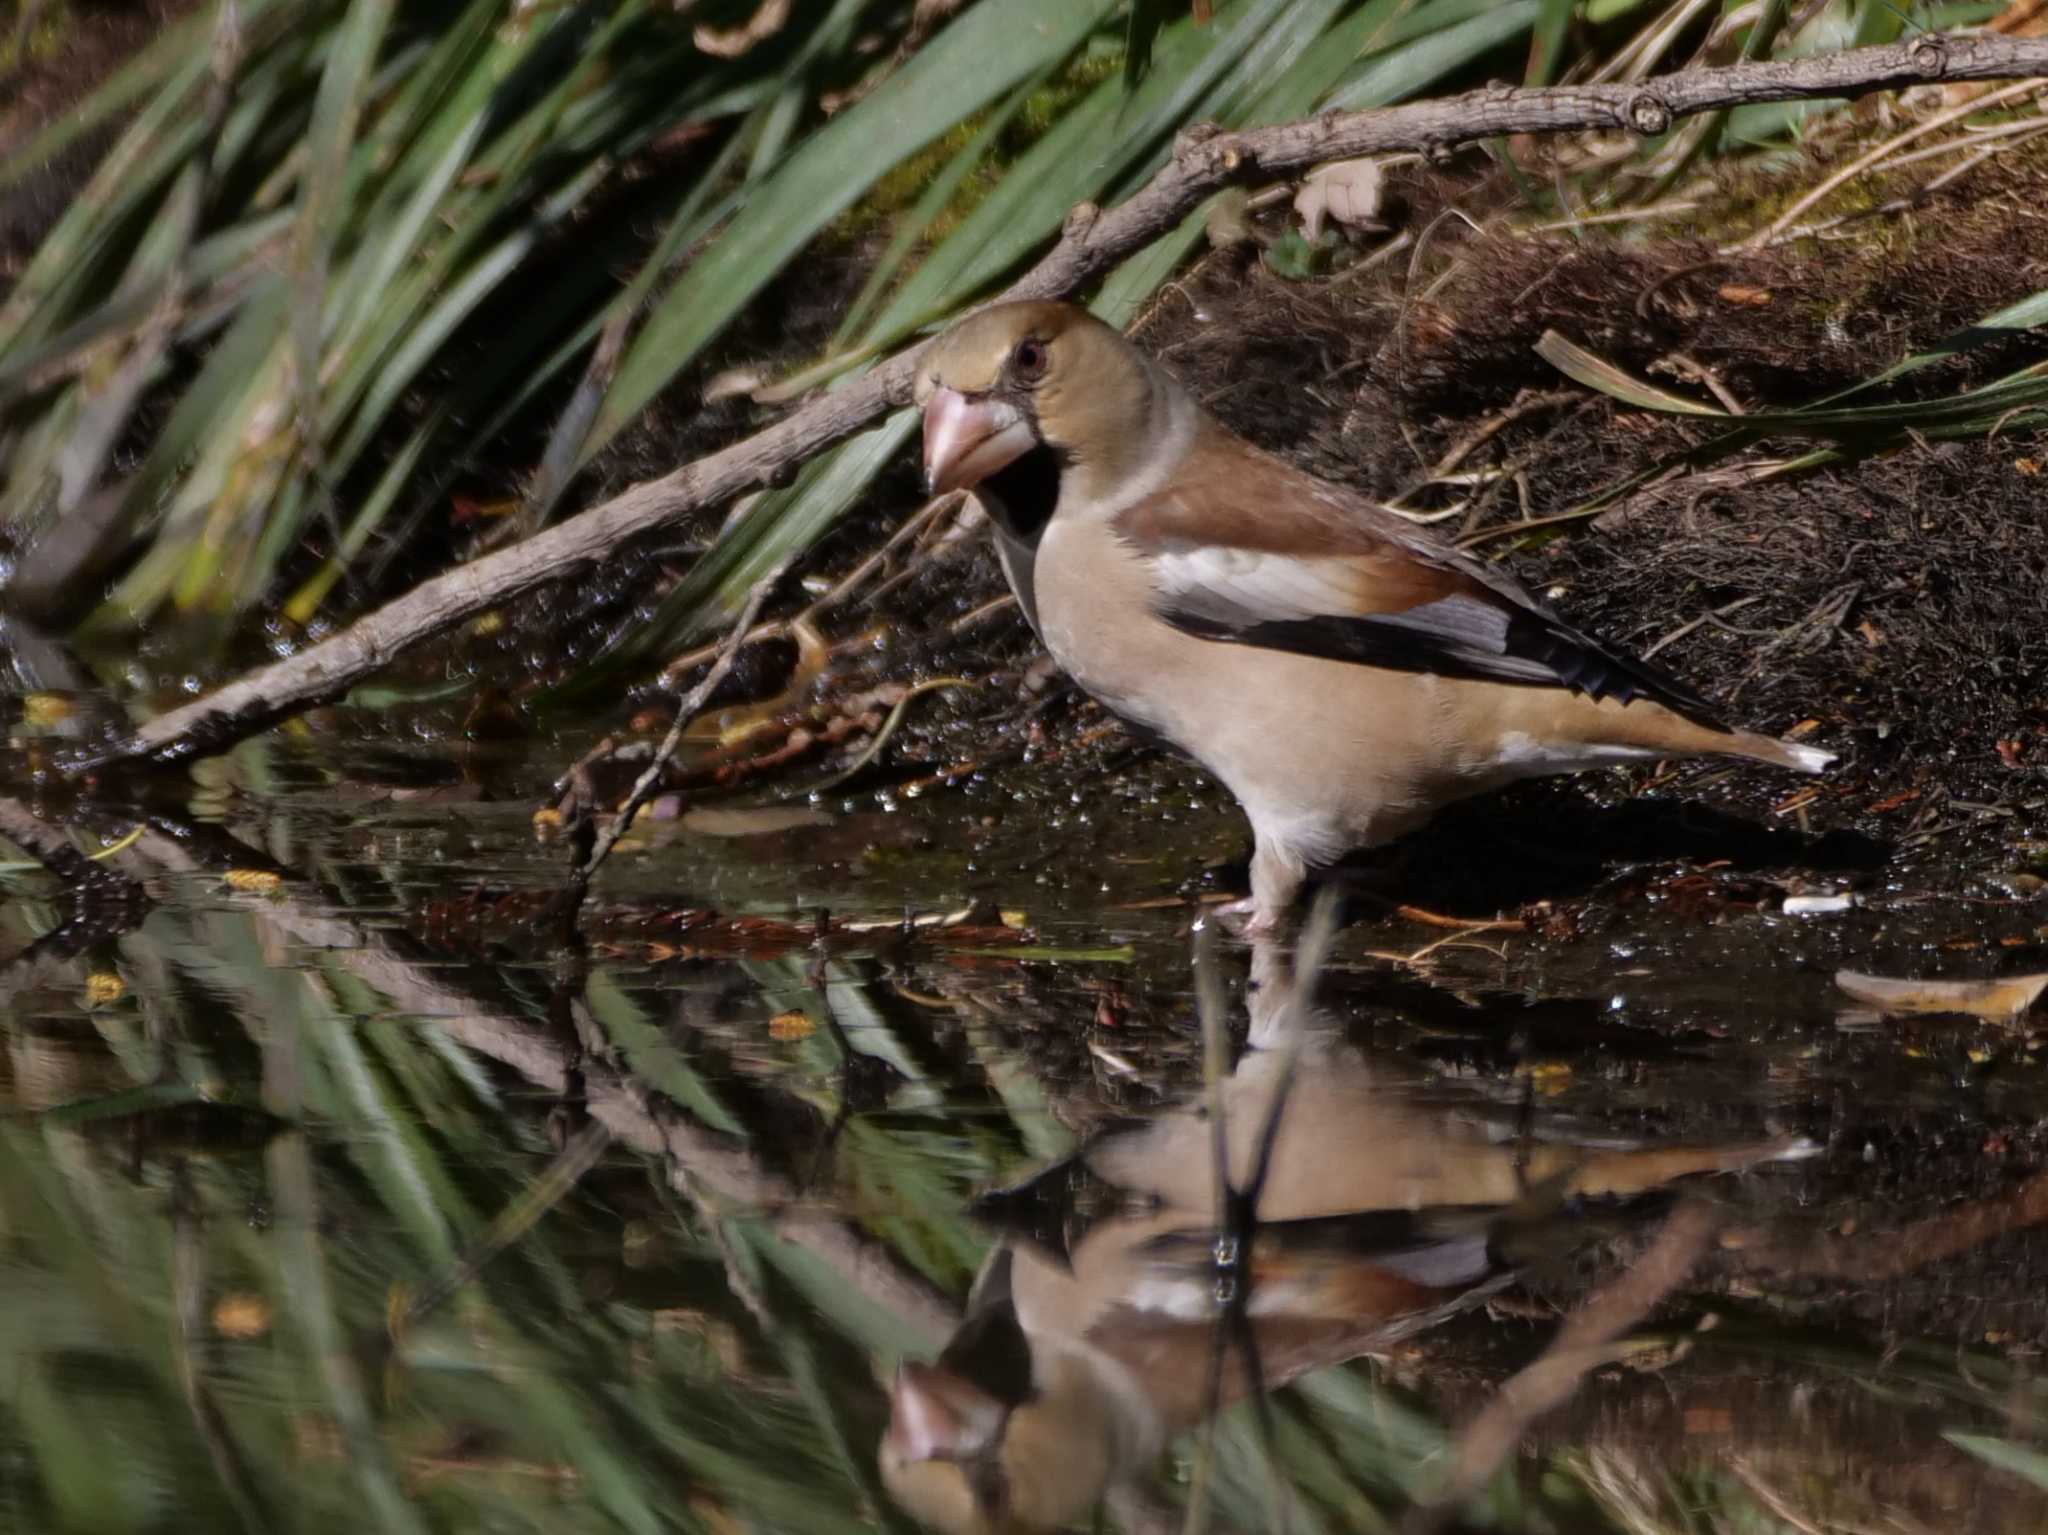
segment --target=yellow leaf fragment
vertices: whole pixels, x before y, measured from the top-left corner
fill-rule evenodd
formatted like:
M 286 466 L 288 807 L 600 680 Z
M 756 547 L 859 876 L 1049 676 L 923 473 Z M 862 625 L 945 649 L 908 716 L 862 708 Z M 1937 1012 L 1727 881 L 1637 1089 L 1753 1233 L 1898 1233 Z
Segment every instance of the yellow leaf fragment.
M 262 1296 L 249 1292 L 230 1292 L 222 1296 L 213 1307 L 212 1320 L 215 1331 L 223 1337 L 239 1340 L 258 1338 L 268 1332 L 271 1324 L 271 1312 L 267 1302 Z
M 791 1010 L 776 1015 L 769 1020 L 768 1031 L 770 1038 L 779 1042 L 793 1042 L 809 1038 L 815 1031 L 815 1025 L 807 1014 L 799 1010 Z
M 53 693 L 29 693 L 23 700 L 23 719 L 25 724 L 34 729 L 49 729 L 68 720 L 76 710 L 73 700 L 65 695 Z

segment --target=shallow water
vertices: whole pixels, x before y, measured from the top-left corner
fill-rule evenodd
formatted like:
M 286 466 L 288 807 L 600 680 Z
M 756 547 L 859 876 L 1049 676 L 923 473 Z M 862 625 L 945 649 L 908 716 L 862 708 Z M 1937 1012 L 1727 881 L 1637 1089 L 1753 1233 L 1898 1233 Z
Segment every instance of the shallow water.
M 938 1356 L 992 1247 L 1039 1274 L 1040 1299 L 1017 1302 L 1028 1344 L 1138 1358 L 1158 1409 L 1174 1370 L 1207 1368 L 1208 1196 L 1158 1200 L 1157 1179 L 1206 1176 L 1202 1057 L 1189 919 L 1229 888 L 1240 824 L 1197 775 L 1151 758 L 1024 768 L 922 793 L 801 800 L 763 822 L 645 821 L 606 869 L 570 933 L 553 913 L 568 853 L 533 815 L 577 741 L 449 759 L 438 742 L 343 749 L 279 735 L 240 747 L 144 818 L 81 818 L 81 845 L 137 835 L 103 862 L 147 888 L 147 909 L 66 930 L 67 894 L 34 870 L 6 875 L 0 1281 L 0 1509 L 17 1529 L 907 1529 L 877 1470 L 898 1363 Z M 1590 1289 L 1621 1277 L 1672 1216 L 1674 1196 L 1566 1188 L 1540 1170 L 1625 1148 L 1815 1146 L 1815 1154 L 1686 1181 L 1716 1230 L 1697 1266 L 1462 1508 L 1472 1526 L 1510 1530 L 2035 1529 L 2048 1522 L 2040 1461 L 2042 1295 L 2043 1070 L 2025 1030 L 1968 1019 L 1857 1020 L 1832 972 L 1995 974 L 2043 968 L 2043 904 L 1875 867 L 1803 877 L 1860 889 L 1867 904 L 1833 916 L 1785 917 L 1778 887 L 1708 858 L 1576 872 L 1495 836 L 1484 819 L 1418 853 L 1420 887 L 1459 894 L 1440 862 L 1495 862 L 1555 909 L 1536 932 L 1430 927 L 1366 904 L 1319 977 L 1300 1081 L 1278 1119 L 1285 1156 L 1340 1177 L 1328 1210 L 1373 1219 L 1265 1231 L 1250 1306 L 1285 1313 L 1292 1263 L 1316 1275 L 1314 1328 L 1260 1338 L 1269 1412 L 1231 1406 L 1213 1440 L 1181 1433 L 1109 1496 L 1124 1527 L 1177 1529 L 1191 1496 L 1220 1528 L 1369 1529 L 1440 1490 L 1462 1429 Z M 1169 1337 L 1144 1315 L 1159 1269 L 1112 1270 L 1086 1298 L 1058 1288 L 1134 1209 L 1174 1215 L 1191 1321 Z M 1062 1160 L 1133 1122 L 1174 1149 L 1132 1184 Z M 1218 952 L 1238 1092 L 1282 1055 L 1242 1051 L 1254 1007 L 1245 948 Z M 1090 1434 L 1005 1472 L 1014 1511 L 1031 1477 L 1090 1501 Z M 1474 1270 L 1469 1225 L 1390 1231 L 1384 1214 L 1440 1205 L 1517 1210 L 1513 1243 L 1487 1222 Z M 1271 1103 L 1224 1099 L 1247 1137 Z M 1431 1292 L 1389 1301 L 1387 1271 Z

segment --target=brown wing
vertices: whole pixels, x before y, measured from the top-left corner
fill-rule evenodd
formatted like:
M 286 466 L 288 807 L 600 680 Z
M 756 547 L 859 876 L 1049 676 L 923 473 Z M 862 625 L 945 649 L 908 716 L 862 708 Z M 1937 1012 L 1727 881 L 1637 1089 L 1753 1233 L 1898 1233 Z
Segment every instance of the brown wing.
M 1651 699 L 1701 723 L 1723 729 L 1711 705 L 1676 679 L 1571 627 L 1508 575 L 1449 546 L 1355 494 L 1286 464 L 1206 422 L 1169 485 L 1119 512 L 1115 526 L 1152 564 L 1162 617 L 1201 637 L 1380 667 L 1537 686 L 1560 686 L 1598 698 Z

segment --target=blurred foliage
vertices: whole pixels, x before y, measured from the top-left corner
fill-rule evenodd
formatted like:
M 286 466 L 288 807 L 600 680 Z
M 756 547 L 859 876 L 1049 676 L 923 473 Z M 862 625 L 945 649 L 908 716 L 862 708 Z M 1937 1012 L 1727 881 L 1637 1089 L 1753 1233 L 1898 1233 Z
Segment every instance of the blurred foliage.
M 804 262 L 850 249 L 866 270 L 810 383 L 841 376 L 986 292 L 1045 245 L 1075 201 L 1121 199 L 1158 168 L 1177 129 L 1203 118 L 1234 126 L 1383 104 L 1488 78 L 1634 78 L 1693 60 L 1884 41 L 1906 26 L 1978 20 L 1977 12 L 1856 0 L 1793 8 L 1618 0 L 1235 0 L 1215 7 L 1085 0 L 933 7 L 892 0 L 674 6 L 644 0 L 565 6 L 375 0 L 208 0 L 0 164 L 0 192 L 68 146 L 104 142 L 96 168 L 0 304 L 0 525 L 18 553 L 15 594 L 59 627 L 114 642 L 142 629 L 154 646 L 204 657 L 269 611 L 294 628 L 337 621 L 470 546 L 530 528 L 576 504 L 577 476 L 654 400 L 715 362 L 722 337 Z M 731 610 L 740 592 L 855 506 L 913 429 L 904 414 L 823 456 L 790 485 L 755 498 L 618 659 L 638 665 Z M 1570 191 L 1576 205 L 1613 207 L 1714 156 L 1785 148 L 1813 126 L 1812 111 L 1677 131 Z M 1106 280 L 1096 306 L 1126 320 L 1202 240 L 1200 213 Z M 514 516 L 451 531 L 450 490 L 477 482 L 523 485 Z

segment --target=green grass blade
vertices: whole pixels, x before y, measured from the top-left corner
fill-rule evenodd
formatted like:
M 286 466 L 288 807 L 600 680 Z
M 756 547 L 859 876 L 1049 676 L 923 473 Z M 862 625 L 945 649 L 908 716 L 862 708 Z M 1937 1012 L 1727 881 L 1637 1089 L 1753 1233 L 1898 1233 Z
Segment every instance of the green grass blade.
M 857 501 L 875 475 L 904 447 L 920 422 L 915 409 L 899 411 L 880 424 L 810 461 L 788 488 L 759 494 L 669 594 L 646 625 L 609 657 L 580 671 L 572 687 L 557 696 L 576 696 L 628 667 L 659 658 L 669 646 L 738 610 L 753 584 L 789 557 L 808 546 Z
M 838 353 L 858 334 L 884 293 L 890 288 L 931 226 L 952 203 L 969 174 L 983 164 L 994 144 L 1035 91 L 1043 87 L 1051 72 L 1044 71 L 1020 84 L 1007 99 L 995 108 L 933 179 L 898 226 L 841 322 L 829 349 Z
M 1539 11 L 1538 0 L 1511 0 L 1483 6 L 1477 13 L 1408 42 L 1401 28 L 1391 28 L 1388 49 L 1356 68 L 1331 97 L 1328 106 L 1340 110 L 1365 110 L 1409 97 L 1517 37 L 1536 21 Z M 1413 12 L 1413 26 L 1448 9 L 1440 2 Z
M 2048 1491 L 2048 1455 L 2037 1449 L 2002 1438 L 1951 1430 L 1944 1433 L 1944 1439 L 1991 1465 L 2019 1477 L 2044 1491 Z
M 1021 81 L 1075 49 L 1111 8 L 1111 0 L 1040 0 L 1031 6 L 974 6 L 955 18 L 876 90 L 809 136 L 780 171 L 759 187 L 734 221 L 658 304 L 626 355 L 586 445 L 585 458 L 606 442 L 700 352 L 816 233 L 860 196 L 882 173 Z
M 1525 87 L 1538 88 L 1550 85 L 1556 77 L 1576 0 L 1542 0 L 1542 7 L 1533 27 L 1529 62 L 1524 79 Z
M 747 1129 L 720 1100 L 706 1080 L 607 972 L 595 971 L 588 979 L 584 998 L 605 1036 L 622 1052 L 634 1073 L 653 1087 L 666 1094 L 700 1122 L 723 1133 L 744 1138 Z
M 302 424 L 310 431 L 322 357 L 330 267 L 341 223 L 347 212 L 341 195 L 373 60 L 392 13 L 392 0 L 353 0 L 332 44 L 315 99 L 306 144 L 307 169 L 300 183 L 292 266 L 295 293 L 291 329 L 296 386 Z

